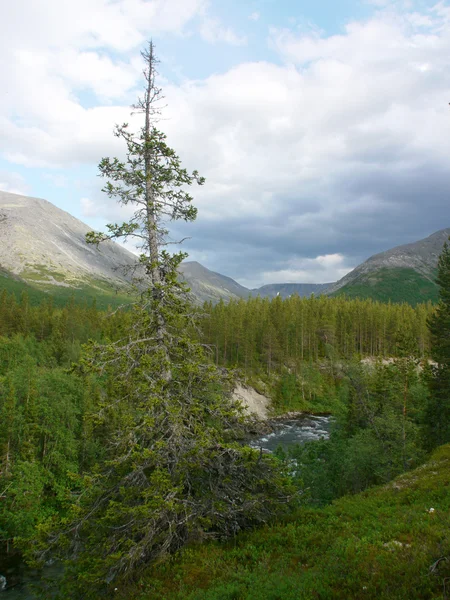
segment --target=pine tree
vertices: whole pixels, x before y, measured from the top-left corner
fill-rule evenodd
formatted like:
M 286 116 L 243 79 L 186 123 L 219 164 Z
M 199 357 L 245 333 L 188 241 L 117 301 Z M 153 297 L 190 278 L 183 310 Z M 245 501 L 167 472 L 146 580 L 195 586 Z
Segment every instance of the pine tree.
M 80 367 L 84 372 L 96 373 L 107 385 L 100 409 L 93 417 L 94 428 L 108 432 L 108 439 L 104 439 L 107 457 L 95 472 L 86 477 L 85 488 L 66 528 L 52 533 L 50 546 L 75 557 L 65 570 L 64 598 L 111 597 L 113 587 L 122 581 L 134 577 L 148 563 L 180 548 L 190 540 L 230 535 L 242 528 L 265 520 L 278 511 L 289 495 L 283 477 L 269 458 L 235 442 L 245 426 L 245 419 L 240 408 L 232 398 L 229 379 L 206 359 L 203 346 L 190 335 L 196 314 L 188 299 L 186 286 L 178 280 L 177 268 L 186 254 L 170 255 L 163 247 L 167 234 L 163 219 L 192 221 L 197 214 L 185 187 L 195 182 L 204 183 L 196 171 L 189 175 L 175 153 L 166 143 L 166 136 L 155 127 L 161 94 L 155 83 L 156 61 L 152 42 L 142 55 L 145 62 L 145 96 L 133 108 L 144 113 L 144 124 L 137 135 L 131 133 L 127 125 L 116 128 L 116 135 L 127 143 L 127 161 L 105 158 L 100 162 L 100 173 L 109 179 L 104 190 L 121 203 L 136 208 L 132 218 L 122 225 L 110 224 L 108 235 L 90 233 L 89 242 L 100 243 L 106 238 L 136 237 L 140 245 L 140 286 L 147 285 L 132 310 L 127 336 L 110 344 L 91 343 L 86 350 Z
M 431 369 L 428 379 L 430 396 L 425 416 L 426 442 L 427 446 L 431 448 L 445 443 L 450 442 L 450 247 L 446 242 L 439 258 L 437 282 L 439 286 L 439 292 L 440 300 L 436 310 L 429 319 L 428 323 L 431 339 L 431 355 L 436 364 Z
M 16 394 L 12 380 L 5 380 L 4 389 L 0 386 L 0 393 L 4 393 L 0 408 L 0 482 L 5 479 L 10 475 L 13 462 L 13 446 L 14 438 L 15 416 L 17 406 Z

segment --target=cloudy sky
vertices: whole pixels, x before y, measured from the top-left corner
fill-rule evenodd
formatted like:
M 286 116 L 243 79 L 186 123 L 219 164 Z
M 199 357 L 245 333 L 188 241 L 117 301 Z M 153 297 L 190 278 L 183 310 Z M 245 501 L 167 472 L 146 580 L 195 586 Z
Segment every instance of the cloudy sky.
M 188 169 L 198 169 L 207 180 L 205 187 L 193 190 L 200 215 L 195 224 L 173 230 L 173 235 L 191 235 L 185 246 L 191 258 L 250 287 L 272 282 L 324 282 L 336 280 L 373 253 L 426 236 L 450 224 L 450 1 L 430 0 L 125 0 L 17 0 L 0 4 L 0 189 L 45 198 L 98 229 L 122 217 L 116 206 L 101 193 L 102 181 L 96 174 L 101 157 L 119 155 L 124 150 L 111 133 L 115 123 L 126 121 L 142 84 L 140 50 L 152 36 L 160 59 L 160 78 L 167 104 L 161 126 Z

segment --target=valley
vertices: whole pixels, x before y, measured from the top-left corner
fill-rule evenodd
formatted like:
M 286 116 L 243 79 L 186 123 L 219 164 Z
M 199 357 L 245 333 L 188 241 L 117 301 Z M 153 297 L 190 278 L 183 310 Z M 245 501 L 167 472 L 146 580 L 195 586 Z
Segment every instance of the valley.
M 450 582 L 450 240 L 448 192 L 448 110 L 445 85 L 450 29 L 446 0 L 428 9 L 403 3 L 373 2 L 309 6 L 236 2 L 160 0 L 103 0 L 99 3 L 67 2 L 38 7 L 29 1 L 0 4 L 2 59 L 0 189 L 0 596 L 12 600 L 399 600 L 448 598 Z
M 0 234 L 2 241 L 0 252 L 0 289 L 14 290 L 19 294 L 25 288 L 31 297 L 40 298 L 39 291 L 52 295 L 56 302 L 66 302 L 69 297 L 92 300 L 95 296 L 103 307 L 116 306 L 130 301 L 130 284 L 138 257 L 112 241 L 100 249 L 86 243 L 85 236 L 90 227 L 45 200 L 27 197 L 0 191 Z M 428 301 L 437 302 L 438 288 L 435 281 L 438 256 L 450 233 L 450 229 L 444 229 L 423 240 L 395 248 L 371 257 L 336 283 L 287 283 L 267 284 L 258 288 L 248 289 L 227 276 L 214 272 L 197 262 L 186 260 L 180 266 L 181 279 L 186 282 L 196 303 L 227 301 L 260 296 L 264 298 L 319 295 L 344 295 L 348 297 L 415 304 Z M 134 274 L 139 277 L 139 270 Z

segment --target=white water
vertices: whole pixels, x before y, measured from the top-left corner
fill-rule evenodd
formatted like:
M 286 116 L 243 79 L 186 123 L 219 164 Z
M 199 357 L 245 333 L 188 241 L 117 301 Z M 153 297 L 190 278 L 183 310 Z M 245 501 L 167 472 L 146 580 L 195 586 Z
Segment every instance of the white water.
M 273 423 L 274 431 L 265 435 L 251 440 L 249 443 L 250 447 L 259 448 L 272 452 L 280 445 L 285 450 L 290 446 L 303 443 L 307 441 L 314 441 L 322 439 L 328 439 L 330 426 L 330 416 L 320 416 L 306 415 L 300 418 L 277 421 Z

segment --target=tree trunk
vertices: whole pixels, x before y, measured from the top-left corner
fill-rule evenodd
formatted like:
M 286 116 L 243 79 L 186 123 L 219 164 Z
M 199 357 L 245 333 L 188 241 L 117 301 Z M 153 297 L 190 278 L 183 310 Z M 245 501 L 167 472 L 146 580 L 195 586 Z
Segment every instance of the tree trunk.
M 155 301 L 152 309 L 157 311 L 157 329 L 156 336 L 158 345 L 163 352 L 165 360 L 165 367 L 162 377 L 168 383 L 172 377 L 168 352 L 166 342 L 167 335 L 165 319 L 160 309 L 162 297 L 161 285 L 162 281 L 159 260 L 159 247 L 157 235 L 157 223 L 155 215 L 155 199 L 153 185 L 152 160 L 151 149 L 149 143 L 151 139 L 151 121 L 152 101 L 155 89 L 155 60 L 153 42 L 150 40 L 147 58 L 148 64 L 148 69 L 146 74 L 147 84 L 145 100 L 145 143 L 144 156 L 146 188 L 145 193 L 145 198 L 147 221 L 146 231 L 150 261 L 150 272 L 152 283 L 152 296 Z

